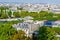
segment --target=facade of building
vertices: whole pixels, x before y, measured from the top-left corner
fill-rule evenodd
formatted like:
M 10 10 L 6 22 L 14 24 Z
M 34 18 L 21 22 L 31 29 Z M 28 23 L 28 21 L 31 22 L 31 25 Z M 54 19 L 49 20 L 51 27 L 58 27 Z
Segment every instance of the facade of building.
M 44 23 L 43 25 L 44 21 L 39 21 L 33 22 L 35 21 L 29 22 L 32 20 L 28 20 L 30 21 L 27 21 L 20 23 L 12 25 L 12 26 L 18 30 L 23 30 L 26 34 L 27 32 L 27 36 L 29 35 L 33 35 L 31 34 L 34 33 L 34 32 L 39 30 L 39 27 L 44 25 Z
M 60 20 L 58 20 L 54 22 L 52 26 L 53 27 L 60 27 Z

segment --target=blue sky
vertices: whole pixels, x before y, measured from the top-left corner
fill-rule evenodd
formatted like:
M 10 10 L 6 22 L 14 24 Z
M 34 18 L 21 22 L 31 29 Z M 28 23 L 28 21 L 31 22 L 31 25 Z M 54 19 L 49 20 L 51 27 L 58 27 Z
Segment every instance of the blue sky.
M 45 3 L 56 4 L 60 4 L 60 0 L 0 0 L 0 4 L 2 2 L 6 2 L 10 3 L 13 2 L 24 3 Z

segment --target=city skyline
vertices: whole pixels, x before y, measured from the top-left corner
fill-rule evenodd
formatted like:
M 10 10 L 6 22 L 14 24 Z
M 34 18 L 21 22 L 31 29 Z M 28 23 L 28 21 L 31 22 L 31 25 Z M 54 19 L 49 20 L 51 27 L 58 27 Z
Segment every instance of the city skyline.
M 60 0 L 1 0 L 3 1 L 0 0 L 0 3 L 33 3 L 31 4 L 39 3 L 43 3 L 54 4 L 60 4 Z

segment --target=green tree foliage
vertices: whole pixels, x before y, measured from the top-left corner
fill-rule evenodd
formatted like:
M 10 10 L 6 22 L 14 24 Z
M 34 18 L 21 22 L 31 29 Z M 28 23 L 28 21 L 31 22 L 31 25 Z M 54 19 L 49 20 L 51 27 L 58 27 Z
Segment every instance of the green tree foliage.
M 54 18 L 53 19 L 54 13 L 50 12 L 47 14 L 45 19 L 48 20 L 56 20 L 58 19 Z
M 19 23 L 24 22 L 24 20 L 17 20 L 15 21 L 14 19 L 13 21 L 5 22 L 7 24 L 11 24 L 11 25 Z
M 9 10 L 8 15 L 10 18 L 12 14 L 11 10 Z
M 8 18 L 7 14 L 3 13 L 2 13 L 0 18 L 3 19 L 4 19 Z
M 0 40 L 9 40 L 12 35 L 16 32 L 16 28 L 15 30 L 10 24 L 0 24 L 0 29 L 1 27 L 0 32 Z
M 44 20 L 44 18 L 43 17 L 37 18 L 39 17 L 33 19 L 31 19 L 35 21 L 36 20 L 41 21 L 39 20 Z
M 13 24 L 17 24 L 18 23 L 23 22 L 23 19 L 22 21 L 18 20 L 20 21 L 16 21 L 4 22 L 0 22 L 0 40 L 10 40 L 12 36 L 13 37 L 17 31 L 16 29 L 12 27 Z M 21 30 L 21 32 L 22 32 L 22 31 Z
M 52 12 L 48 12 L 47 16 L 53 16 L 55 14 Z
M 39 12 L 40 17 L 44 17 L 49 13 L 46 11 L 43 11 Z
M 54 20 L 52 16 L 47 16 L 46 19 L 49 20 Z
M 5 10 L 5 14 L 7 9 L 8 11 L 9 8 L 5 6 L 1 6 L 0 9 L 2 14 L 3 10 Z
M 20 30 L 14 34 L 15 35 L 11 37 L 11 40 L 30 40 L 30 38 L 25 36 L 25 32 L 21 30 Z
M 34 19 L 31 20 L 59 20 L 60 18 L 60 14 L 56 14 L 52 12 L 44 11 L 40 11 L 39 13 L 37 12 L 33 12 L 23 11 L 21 12 L 15 12 L 13 13 L 14 17 L 14 18 L 18 18 L 19 17 L 23 18 L 27 16 L 32 16 Z M 10 18 L 12 13 L 11 10 L 8 12 L 7 13 L 9 14 L 6 14 L 3 10 L 7 11 L 4 9 L 9 9 L 7 8 L 1 7 L 0 10 L 1 10 L 0 13 L 0 18 Z M 21 10 L 23 9 L 19 9 L 17 10 Z M 56 16 L 58 17 L 53 17 Z M 5 14 L 4 15 L 4 13 L 5 13 Z
M 44 27 L 40 27 L 39 30 L 39 34 L 37 40 L 57 40 L 57 37 L 54 36 L 56 36 L 54 30 L 48 27 L 42 26 Z
M 0 18 L 2 14 L 0 11 Z
M 53 27 L 54 31 L 58 34 L 60 34 L 60 28 L 58 27 Z
M 23 7 L 19 8 L 18 6 L 17 8 L 19 11 L 20 9 L 22 13 Z
M 13 14 L 15 18 L 17 17 L 21 17 L 20 16 L 19 12 L 14 12 Z
M 27 11 L 22 11 L 21 13 L 21 17 L 24 17 L 29 16 L 29 12 Z
M 1 6 L 0 9 L 3 10 L 9 9 L 9 8 L 5 6 Z
M 34 18 L 38 17 L 38 13 L 36 12 L 31 12 L 30 11 L 29 16 L 35 17 Z
M 55 14 L 57 17 L 59 21 L 60 19 L 60 14 Z
M 42 12 L 37 13 L 34 19 L 32 20 L 56 20 L 60 19 L 59 16 L 58 15 L 60 14 L 56 15 L 58 14 L 54 14 L 53 12 L 41 11 Z M 58 17 L 53 17 L 54 16 L 58 16 Z M 38 17 L 37 15 L 38 14 Z

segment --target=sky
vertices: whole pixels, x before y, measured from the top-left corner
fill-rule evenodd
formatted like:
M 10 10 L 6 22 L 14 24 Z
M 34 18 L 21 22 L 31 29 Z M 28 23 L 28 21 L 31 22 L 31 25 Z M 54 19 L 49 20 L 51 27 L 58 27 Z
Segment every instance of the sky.
M 55 4 L 60 4 L 60 0 L 0 0 L 0 3 L 5 3 L 3 2 L 12 3 L 14 2 L 15 3 L 44 3 Z

